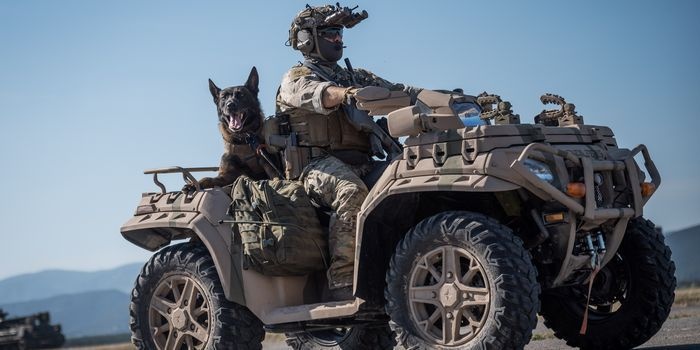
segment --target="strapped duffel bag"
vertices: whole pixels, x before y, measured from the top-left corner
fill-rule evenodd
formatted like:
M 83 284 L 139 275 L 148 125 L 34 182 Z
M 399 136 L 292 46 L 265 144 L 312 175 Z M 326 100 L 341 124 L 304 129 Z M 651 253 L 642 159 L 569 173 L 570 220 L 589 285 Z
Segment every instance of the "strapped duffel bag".
M 261 273 L 274 276 L 293 275 L 303 275 L 328 268 L 328 247 L 327 236 L 322 229 L 314 207 L 311 203 L 301 183 L 297 181 L 275 179 L 256 181 L 241 175 L 233 185 L 231 212 L 234 217 L 233 231 L 240 234 L 246 265 Z

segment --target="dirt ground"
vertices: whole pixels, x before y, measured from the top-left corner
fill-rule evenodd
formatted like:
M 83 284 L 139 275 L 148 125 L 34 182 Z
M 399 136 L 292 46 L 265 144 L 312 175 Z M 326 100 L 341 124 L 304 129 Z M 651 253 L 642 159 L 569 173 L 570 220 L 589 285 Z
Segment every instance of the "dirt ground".
M 690 288 L 676 291 L 676 300 L 669 317 L 659 332 L 646 343 L 637 349 L 656 350 L 683 350 L 700 349 L 700 288 Z M 533 332 L 533 340 L 526 346 L 524 350 L 551 350 L 570 349 L 565 342 L 554 337 L 552 331 L 546 328 L 540 320 L 536 328 Z M 285 345 L 284 336 L 277 334 L 267 334 L 263 346 L 263 350 L 286 350 L 291 348 Z M 135 350 L 132 344 L 117 344 L 93 347 L 67 348 L 77 350 Z
M 660 331 L 646 343 L 637 349 L 654 349 L 681 350 L 700 349 L 700 306 L 692 306 L 674 305 L 670 315 Z M 554 337 L 552 331 L 545 327 L 541 320 L 534 332 L 534 339 L 524 348 L 527 350 L 548 350 L 571 349 L 565 342 Z

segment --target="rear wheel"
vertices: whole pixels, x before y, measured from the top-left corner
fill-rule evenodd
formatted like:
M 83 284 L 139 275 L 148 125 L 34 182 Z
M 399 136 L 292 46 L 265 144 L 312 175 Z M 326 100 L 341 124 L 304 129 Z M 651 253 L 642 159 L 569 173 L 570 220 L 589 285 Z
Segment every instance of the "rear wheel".
M 396 343 L 392 332 L 388 325 L 383 326 L 364 326 L 342 327 L 327 330 L 311 331 L 287 335 L 287 344 L 296 350 L 347 350 L 354 349 L 358 350 L 371 349 L 393 349 Z
M 225 297 L 216 269 L 206 249 L 199 245 L 187 243 L 167 247 L 155 254 L 144 266 L 133 290 L 130 306 L 132 341 L 139 349 L 156 349 L 171 350 L 194 349 L 260 349 L 264 334 L 262 324 L 247 308 L 229 301 Z
M 670 250 L 664 243 L 663 235 L 655 230 L 653 223 L 643 219 L 637 219 L 630 222 L 618 254 L 597 274 L 592 290 L 587 330 L 585 335 L 579 334 L 586 305 L 588 286 L 565 287 L 547 291 L 542 294 L 542 308 L 541 313 L 545 320 L 545 325 L 554 330 L 556 336 L 567 341 L 569 345 L 586 349 L 628 349 L 643 344 L 657 332 L 667 318 L 674 300 L 674 293 L 676 282 L 674 275 L 675 269 Z
M 528 343 L 536 323 L 536 313 L 539 307 L 539 286 L 536 280 L 536 271 L 520 239 L 514 235 L 510 229 L 483 215 L 469 212 L 447 212 L 425 219 L 410 231 L 397 247 L 386 278 L 387 286 L 385 293 L 387 304 L 386 308 L 399 341 L 407 349 L 521 349 Z

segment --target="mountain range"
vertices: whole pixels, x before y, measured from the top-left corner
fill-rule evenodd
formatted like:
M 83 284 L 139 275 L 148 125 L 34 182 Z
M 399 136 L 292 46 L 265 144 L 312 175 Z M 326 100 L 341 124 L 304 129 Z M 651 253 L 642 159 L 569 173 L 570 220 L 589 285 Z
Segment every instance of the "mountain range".
M 130 293 L 137 275 L 144 263 L 133 263 L 115 268 L 106 270 L 87 272 L 60 270 L 47 270 L 35 273 L 24 274 L 0 280 L 0 304 L 6 304 L 47 298 L 60 295 L 102 290 L 116 290 L 126 293 Z
M 64 335 L 69 338 L 98 335 L 124 333 L 128 332 L 130 292 L 143 264 L 134 263 L 112 269 L 90 272 L 51 270 L 15 276 L 0 281 L 0 308 L 5 310 L 10 318 L 25 316 L 48 310 L 53 324 L 61 324 Z
M 700 254 L 697 253 L 700 248 L 700 225 L 696 225 L 688 228 L 670 233 L 666 237 L 666 244 L 671 248 L 672 258 L 676 265 L 676 277 L 679 285 L 700 284 Z

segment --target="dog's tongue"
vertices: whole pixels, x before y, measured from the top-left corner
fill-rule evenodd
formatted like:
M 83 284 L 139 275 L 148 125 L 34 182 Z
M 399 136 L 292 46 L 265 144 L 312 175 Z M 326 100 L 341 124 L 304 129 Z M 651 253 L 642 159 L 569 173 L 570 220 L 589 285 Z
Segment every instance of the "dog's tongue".
M 241 114 L 237 113 L 234 113 L 229 119 L 229 124 L 228 126 L 230 130 L 235 131 L 239 130 L 242 126 L 242 118 Z

